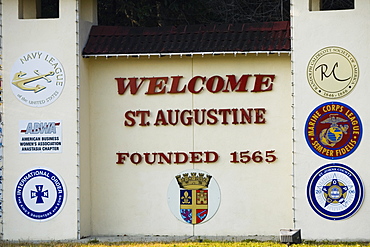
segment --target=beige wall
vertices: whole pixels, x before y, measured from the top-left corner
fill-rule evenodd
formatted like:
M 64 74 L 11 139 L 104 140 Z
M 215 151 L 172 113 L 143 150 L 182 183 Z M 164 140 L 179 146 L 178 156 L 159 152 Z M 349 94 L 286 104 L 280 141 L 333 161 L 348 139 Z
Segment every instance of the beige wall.
M 80 210 L 80 237 L 91 235 L 91 192 L 90 188 L 91 184 L 90 153 L 90 92 L 88 70 L 88 65 L 86 60 L 80 55 L 79 58 L 79 78 L 83 78 L 79 80 L 79 110 L 79 124 L 80 122 L 79 131 L 79 141 L 84 145 L 80 145 L 80 154 L 79 156 L 80 170 L 79 174 L 80 178 L 80 188 L 79 201 L 81 209 Z M 97 24 L 97 4 L 96 0 L 85 0 L 83 1 L 79 1 L 80 5 L 79 34 L 79 55 L 81 54 L 87 40 L 91 25 Z
M 303 237 L 307 239 L 339 239 L 343 240 L 354 239 L 369 239 L 369 223 L 365 220 L 370 211 L 370 206 L 367 200 L 369 183 L 367 179 L 370 175 L 366 160 L 369 148 L 369 133 L 365 130 L 369 121 L 368 100 L 369 84 L 367 79 L 369 73 L 368 68 L 369 38 L 369 11 L 370 5 L 368 1 L 355 1 L 355 9 L 351 10 L 331 11 L 309 11 L 309 0 L 292 1 L 293 56 L 292 54 L 294 77 L 295 131 L 294 130 L 295 142 L 294 158 L 295 162 L 295 183 L 296 227 L 302 229 Z M 312 152 L 305 141 L 304 132 L 304 126 L 307 118 L 311 111 L 321 104 L 332 100 L 320 96 L 311 89 L 307 81 L 306 72 L 308 62 L 315 53 L 321 49 L 330 46 L 338 46 L 348 50 L 357 60 L 359 67 L 359 80 L 354 90 L 345 97 L 333 100 L 344 103 L 352 107 L 360 116 L 364 129 L 361 143 L 355 152 L 346 158 L 332 161 L 318 156 Z M 307 201 L 306 192 L 307 183 L 312 173 L 321 166 L 333 162 L 345 164 L 353 168 L 362 179 L 365 189 L 365 197 L 363 205 L 355 215 L 345 220 L 335 221 L 322 218 L 313 211 Z
M 60 5 L 60 19 L 18 19 L 17 1 L 5 1 L 3 5 L 4 127 L 4 174 L 3 227 L 4 239 L 73 239 L 89 235 L 138 234 L 209 235 L 276 235 L 279 227 L 291 227 L 290 193 L 291 151 L 290 72 L 290 57 L 285 54 L 279 55 L 211 56 L 148 58 L 98 58 L 82 59 L 80 53 L 85 43 L 90 26 L 96 22 L 95 12 L 85 6 L 94 6 L 95 1 L 82 1 L 78 27 L 75 21 L 76 1 L 62 1 Z M 222 93 L 214 94 L 205 91 L 195 96 L 188 92 L 183 94 L 145 95 L 142 89 L 137 95 L 118 95 L 115 77 L 183 76 L 183 82 L 197 75 L 208 77 L 219 75 L 224 78 L 233 73 L 237 79 L 244 74 L 274 74 L 273 91 L 256 93 Z M 178 221 L 169 210 L 167 203 L 167 188 L 176 174 L 190 168 L 203 169 L 213 175 L 221 189 L 221 206 L 212 220 L 196 227 Z M 50 105 L 36 108 L 22 104 L 13 94 L 11 88 L 12 75 L 10 71 L 16 60 L 22 55 L 33 51 L 44 51 L 56 57 L 62 65 L 66 75 L 65 86 L 60 97 Z M 57 172 L 65 182 L 67 198 L 65 206 L 57 217 L 45 222 L 33 222 L 19 212 L 14 201 L 14 188 L 20 177 L 28 170 L 36 167 L 45 167 Z M 129 127 L 123 125 L 125 111 L 144 109 L 150 110 L 153 117 L 159 109 L 197 109 L 248 108 L 265 108 L 266 124 L 226 125 L 192 125 Z M 19 122 L 23 120 L 49 120 L 62 119 L 63 152 L 54 154 L 26 154 L 18 152 Z M 132 164 L 116 165 L 116 152 L 183 152 L 216 151 L 220 157 L 217 163 L 205 164 L 162 165 Z M 265 152 L 274 149 L 278 160 L 272 164 L 265 163 L 231 164 L 230 152 L 244 150 Z M 248 90 L 253 90 L 254 75 L 248 80 Z M 272 216 L 266 212 L 277 211 Z M 282 195 L 281 190 L 290 191 Z
M 78 215 L 79 176 L 79 161 L 78 134 L 77 129 L 78 123 L 77 118 L 78 114 L 77 107 L 77 79 L 78 41 L 76 21 L 76 1 L 72 0 L 60 1 L 60 19 L 18 19 L 18 1 L 3 1 L 3 13 L 2 17 L 3 31 L 3 57 L 4 79 L 3 88 L 4 112 L 3 116 L 4 126 L 4 145 L 4 179 L 3 183 L 4 193 L 3 199 L 4 219 L 3 227 L 4 239 L 75 239 L 79 236 Z M 13 94 L 11 88 L 11 80 L 13 76 L 9 73 L 18 57 L 32 51 L 44 51 L 51 54 L 57 58 L 65 69 L 65 86 L 58 100 L 47 106 L 36 108 L 22 104 Z M 21 214 L 15 206 L 14 189 L 20 177 L 29 169 L 42 166 L 54 170 L 62 177 L 66 185 L 67 198 L 65 206 L 57 217 L 45 222 L 32 221 Z M 54 154 L 23 154 L 18 152 L 18 143 L 19 129 L 18 124 L 20 120 L 62 120 L 63 126 L 63 152 Z M 81 160 L 86 160 L 86 152 L 81 156 Z M 89 28 L 85 26 L 83 32 L 87 33 Z M 83 119 L 83 124 L 87 126 L 87 121 Z M 87 105 L 80 102 L 79 105 Z
M 366 200 L 369 171 L 366 160 L 369 143 L 365 124 L 370 120 L 367 111 L 369 85 L 366 80 L 368 59 L 369 27 L 368 17 L 369 2 L 357 0 L 355 10 L 329 11 L 309 11 L 309 1 L 292 1 L 293 58 L 285 54 L 260 54 L 213 56 L 209 55 L 152 57 L 129 58 L 123 57 L 82 59 L 81 54 L 90 26 L 96 23 L 95 0 L 80 1 L 68 0 L 60 1 L 60 19 L 18 19 L 18 1 L 6 0 L 2 2 L 3 88 L 3 156 L 3 239 L 19 240 L 73 239 L 89 235 L 209 235 L 278 235 L 280 228 L 301 228 L 303 239 L 368 240 L 370 226 L 365 219 L 370 212 L 370 207 Z M 332 161 L 317 156 L 308 148 L 304 135 L 304 124 L 311 111 L 320 104 L 331 101 L 314 93 L 307 82 L 306 73 L 307 63 L 314 53 L 326 46 L 340 46 L 350 51 L 357 60 L 360 70 L 360 78 L 356 87 L 349 95 L 335 100 L 350 105 L 359 114 L 365 129 L 360 146 L 353 154 L 336 162 L 349 165 L 361 176 L 365 189 L 365 200 L 359 211 L 349 219 L 338 221 L 327 220 L 317 215 L 309 206 L 306 194 L 307 182 L 315 169 Z M 211 93 L 205 90 L 198 94 L 185 93 L 181 94 L 145 95 L 148 81 L 136 95 L 117 93 L 116 77 L 184 76 L 181 82 L 187 82 L 194 76 L 218 76 L 234 75 L 238 78 L 245 74 L 275 74 L 272 91 L 251 93 L 255 76 L 248 81 L 248 92 Z M 56 57 L 65 69 L 65 86 L 58 100 L 47 106 L 36 108 L 22 104 L 11 91 L 12 66 L 20 56 L 33 51 L 44 51 Z M 167 204 L 167 190 L 175 175 L 187 169 L 201 169 L 211 174 L 221 189 L 221 202 L 218 211 L 210 221 L 193 227 L 178 220 L 172 214 Z M 14 201 L 14 189 L 21 175 L 35 167 L 47 167 L 60 174 L 66 184 L 67 198 L 65 206 L 57 217 L 45 222 L 31 221 L 19 212 Z M 266 123 L 239 125 L 230 124 L 200 125 L 153 126 L 158 110 L 204 109 L 264 108 Z M 18 152 L 19 123 L 23 120 L 63 120 L 63 152 L 51 154 L 26 154 Z M 127 158 L 124 164 L 117 164 L 117 152 L 177 152 L 216 151 L 220 158 L 216 163 L 182 164 L 132 164 Z M 253 151 L 274 151 L 278 159 L 272 163 L 230 163 L 232 151 Z M 150 110 L 149 126 L 124 126 L 125 111 Z M 78 9 L 79 22 L 76 26 L 76 8 Z M 293 70 L 293 88 L 291 84 L 291 70 Z M 292 118 L 292 91 L 293 93 L 293 123 Z
M 181 58 L 177 56 L 160 58 L 153 57 L 129 58 L 89 58 L 91 131 L 92 227 L 92 235 L 141 234 L 193 235 L 193 227 L 177 220 L 170 211 L 167 204 L 167 189 L 174 176 L 184 170 L 195 168 L 204 170 L 213 175 L 221 189 L 221 205 L 215 216 L 208 222 L 194 227 L 195 235 L 278 235 L 279 228 L 292 227 L 291 194 L 291 124 L 291 97 L 290 58 L 287 54 L 269 56 L 250 54 L 246 56 L 198 56 Z M 184 82 L 197 75 L 209 77 L 216 75 L 224 76 L 234 74 L 238 78 L 244 74 L 274 74 L 273 91 L 255 93 L 249 92 L 212 93 L 205 91 L 195 95 L 188 92 L 180 94 L 145 95 L 146 86 L 135 95 L 127 94 L 121 95 L 117 94 L 117 84 L 114 78 L 123 77 L 183 76 Z M 241 108 L 266 108 L 266 124 L 226 125 L 197 125 L 153 126 L 158 109 L 203 109 Z M 150 165 L 143 163 L 136 165 L 129 162 L 117 166 L 117 152 L 142 153 L 146 152 L 207 151 L 216 151 L 220 157 L 218 162 L 209 164 L 156 164 Z M 277 161 L 269 164 L 265 162 L 261 163 L 236 164 L 230 163 L 230 152 L 244 150 L 259 151 L 276 150 Z M 140 110 L 151 111 L 150 126 L 124 126 L 124 115 L 127 110 Z M 247 85 L 249 90 L 253 89 L 252 78 Z

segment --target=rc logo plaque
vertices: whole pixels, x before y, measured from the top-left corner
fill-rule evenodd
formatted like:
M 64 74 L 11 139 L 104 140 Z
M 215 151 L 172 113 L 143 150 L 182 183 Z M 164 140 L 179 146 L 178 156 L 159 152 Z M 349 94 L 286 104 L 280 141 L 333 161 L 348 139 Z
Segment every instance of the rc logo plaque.
M 65 85 L 65 73 L 62 65 L 58 59 L 49 53 L 42 51 L 33 51 L 23 55 L 17 59 L 12 68 L 11 75 L 11 87 L 14 94 L 18 100 L 27 105 L 33 107 L 41 107 L 49 105 L 59 98 Z
M 362 204 L 364 197 L 364 189 L 362 181 L 356 172 L 348 166 L 341 164 L 328 164 L 321 167 L 314 172 L 310 178 L 307 187 L 307 198 L 311 207 L 317 214 L 326 219 L 333 220 L 341 220 L 346 219 L 354 215 L 358 211 Z
M 308 62 L 307 71 L 307 79 L 309 84 L 314 91 L 321 96 L 327 98 L 332 99 L 344 97 L 354 89 L 359 79 L 359 66 L 354 56 L 344 48 L 332 46 L 334 47 L 325 47 L 314 54 Z
M 32 220 L 39 221 L 46 221 L 53 218 L 59 214 L 64 206 L 66 199 L 66 188 L 63 181 L 59 175 L 49 169 L 43 168 L 34 168 L 23 174 L 19 180 L 15 188 L 15 202 L 17 207 L 23 215 Z
M 360 118 L 356 112 L 349 106 L 340 102 L 328 102 L 319 106 L 312 111 L 308 117 L 305 126 L 305 132 L 306 142 L 313 152 L 324 158 L 334 160 L 346 157 L 353 153 L 359 145 L 361 141 L 363 129 Z
M 218 210 L 220 202 L 220 191 L 217 183 L 211 175 L 203 171 L 197 170 L 187 170 L 175 176 L 175 177 L 171 182 L 168 189 L 168 204 L 171 211 L 176 218 L 185 223 L 194 225 L 204 223 L 212 218 Z

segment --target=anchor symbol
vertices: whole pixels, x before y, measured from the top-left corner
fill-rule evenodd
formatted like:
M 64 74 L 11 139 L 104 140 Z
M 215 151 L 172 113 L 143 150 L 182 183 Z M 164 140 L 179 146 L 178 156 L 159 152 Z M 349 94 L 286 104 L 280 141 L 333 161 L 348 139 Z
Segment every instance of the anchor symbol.
M 42 75 L 39 74 L 38 70 L 34 70 L 34 72 L 37 76 L 32 77 L 28 78 L 20 78 L 26 75 L 27 73 L 21 71 L 17 73 L 15 73 L 12 83 L 14 85 L 23 90 L 28 91 L 34 91 L 34 93 L 37 93 L 46 88 L 45 86 L 39 85 L 39 84 L 34 87 L 26 87 L 25 84 L 41 79 L 45 79 L 46 81 L 50 83 L 52 81 L 46 76 L 51 76 L 55 74 L 53 73 L 55 72 L 51 71 L 49 73 Z

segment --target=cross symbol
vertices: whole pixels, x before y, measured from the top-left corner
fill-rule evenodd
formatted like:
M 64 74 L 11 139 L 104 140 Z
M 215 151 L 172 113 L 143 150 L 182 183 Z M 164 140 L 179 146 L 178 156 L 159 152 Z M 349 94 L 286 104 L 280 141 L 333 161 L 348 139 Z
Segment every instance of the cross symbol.
M 31 190 L 31 199 L 35 198 L 36 197 L 37 197 L 36 202 L 36 204 L 44 203 L 43 198 L 41 197 L 49 198 L 48 191 L 49 190 L 42 191 L 43 187 L 43 185 L 35 185 L 37 191 L 35 191 Z
M 183 192 L 184 198 L 180 197 L 180 211 L 184 209 L 184 215 L 182 212 L 182 216 L 185 216 L 184 220 L 189 223 L 196 224 L 200 223 L 207 216 L 208 204 L 208 190 L 183 190 L 179 193 L 181 197 L 181 192 Z M 185 198 L 192 198 L 192 200 L 186 200 L 188 201 L 182 200 Z M 196 218 L 199 217 L 199 219 Z

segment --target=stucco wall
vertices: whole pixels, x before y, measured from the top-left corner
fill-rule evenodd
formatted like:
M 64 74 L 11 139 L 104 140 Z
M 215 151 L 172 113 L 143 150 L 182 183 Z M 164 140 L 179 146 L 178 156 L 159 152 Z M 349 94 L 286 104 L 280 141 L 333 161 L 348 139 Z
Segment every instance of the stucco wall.
M 3 88 L 4 112 L 3 116 L 4 126 L 4 150 L 3 187 L 4 191 L 3 200 L 3 239 L 77 239 L 77 222 L 78 218 L 77 211 L 78 180 L 77 173 L 77 130 L 76 83 L 77 72 L 76 63 L 76 1 L 61 1 L 60 8 L 60 17 L 56 19 L 18 19 L 18 1 L 3 1 Z M 42 107 L 33 107 L 26 105 L 19 101 L 12 91 L 12 81 L 14 74 L 11 74 L 12 67 L 19 57 L 34 51 L 42 51 L 51 54 L 58 59 L 65 72 L 65 86 L 58 99 L 50 105 Z M 64 207 L 58 216 L 46 222 L 33 221 L 24 216 L 17 208 L 14 195 L 17 182 L 26 171 L 36 167 L 45 167 L 58 173 L 65 182 L 67 199 Z M 37 121 L 62 120 L 62 129 L 63 149 L 62 153 L 37 153 L 27 154 L 19 152 L 19 137 L 20 129 L 19 122 L 23 120 Z M 39 73 L 45 73 L 39 68 L 33 69 L 40 69 Z M 32 76 L 32 73 L 25 76 Z
M 367 82 L 368 72 L 367 68 L 368 64 L 369 36 L 368 32 L 369 26 L 368 18 L 370 5 L 368 1 L 355 1 L 355 9 L 331 11 L 309 11 L 309 1 L 292 1 L 293 56 L 292 54 L 294 78 L 294 103 L 295 121 L 294 126 L 295 146 L 294 155 L 295 166 L 296 227 L 302 229 L 303 237 L 307 239 L 339 239 L 343 240 L 356 239 L 369 239 L 369 225 L 366 219 L 370 209 L 367 198 L 369 170 L 366 163 L 366 158 L 368 153 L 369 141 L 367 127 L 369 121 L 368 106 L 368 99 L 369 83 Z M 305 139 L 305 133 L 304 126 L 310 113 L 321 104 L 333 101 L 343 103 L 353 108 L 357 113 L 362 121 L 363 127 L 362 139 L 356 150 L 349 156 L 337 159 L 323 158 L 311 151 Z M 308 202 L 306 191 L 309 178 L 319 167 L 331 163 L 340 163 L 351 167 L 362 179 L 365 190 L 363 204 L 356 214 L 344 220 L 332 220 L 323 218 L 314 212 Z M 317 51 L 330 46 L 335 46 L 343 48 L 350 52 L 357 61 L 359 68 L 359 78 L 357 84 L 351 93 L 347 94 L 343 97 L 330 99 L 319 95 L 313 91 L 309 85 L 307 77 L 307 67 L 309 61 Z M 342 65 L 340 64 L 336 72 L 338 76 Z
M 291 170 L 291 128 L 292 124 L 291 105 L 290 57 L 285 54 L 279 55 L 250 54 L 235 57 L 231 55 L 221 56 L 168 57 L 114 58 L 89 58 L 91 122 L 92 234 L 97 235 L 140 234 L 193 235 L 193 225 L 178 221 L 172 214 L 167 204 L 167 191 L 170 183 L 174 176 L 187 169 L 199 169 L 210 173 L 219 185 L 221 193 L 221 202 L 218 211 L 212 219 L 205 223 L 194 226 L 194 235 L 278 235 L 279 228 L 292 227 Z M 179 89 L 195 76 L 205 76 L 208 80 L 211 76 L 218 75 L 224 78 L 228 75 L 235 75 L 238 80 L 243 74 L 262 75 L 275 75 L 272 91 L 262 92 L 251 92 L 254 86 L 255 75 L 248 79 L 248 92 L 227 92 L 212 93 L 204 89 L 200 94 L 184 93 L 147 95 L 148 79 L 134 96 L 128 90 L 122 95 L 118 95 L 116 77 L 160 77 L 182 76 Z M 235 124 L 221 124 L 221 121 L 213 125 L 204 124 L 155 126 L 157 112 L 161 110 L 210 109 L 224 109 L 227 108 L 265 108 L 265 124 Z M 178 152 L 198 151 L 216 151 L 219 155 L 219 160 L 213 163 L 157 164 L 133 164 L 128 157 L 123 164 L 117 164 L 117 152 L 127 153 Z M 271 163 L 264 162 L 258 163 L 250 162 L 246 164 L 230 162 L 232 151 L 248 151 L 252 153 L 259 150 L 265 155 L 266 151 L 273 150 L 278 159 Z M 149 126 L 140 126 L 139 122 L 132 126 L 124 126 L 125 112 L 129 111 L 150 110 Z

